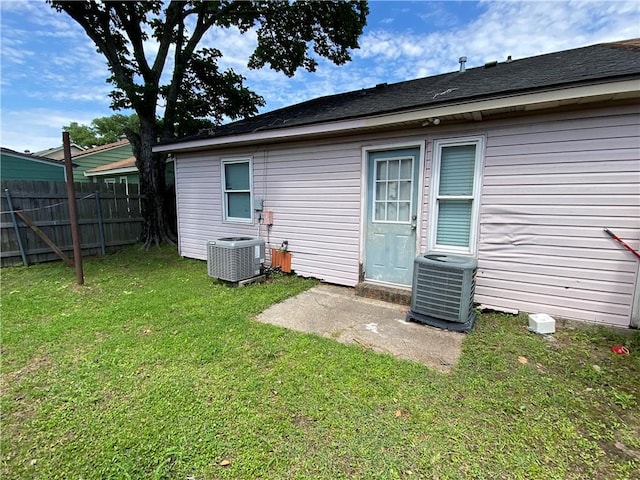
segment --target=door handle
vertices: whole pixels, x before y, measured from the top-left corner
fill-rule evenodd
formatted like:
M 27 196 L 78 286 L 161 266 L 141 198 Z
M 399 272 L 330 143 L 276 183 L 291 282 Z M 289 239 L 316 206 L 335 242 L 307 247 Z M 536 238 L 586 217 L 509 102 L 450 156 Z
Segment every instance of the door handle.
M 415 215 L 413 215 L 411 219 L 411 223 L 410 227 L 412 231 L 415 231 L 417 228 L 417 216 Z

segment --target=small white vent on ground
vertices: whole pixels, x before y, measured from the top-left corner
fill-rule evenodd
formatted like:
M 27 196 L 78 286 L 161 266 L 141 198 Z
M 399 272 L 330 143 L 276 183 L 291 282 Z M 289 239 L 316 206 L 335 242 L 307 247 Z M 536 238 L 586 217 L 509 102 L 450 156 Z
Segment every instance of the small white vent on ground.
M 547 314 L 541 313 L 536 314 L 529 314 L 529 330 L 535 333 L 542 334 L 546 334 L 555 333 L 555 319 Z

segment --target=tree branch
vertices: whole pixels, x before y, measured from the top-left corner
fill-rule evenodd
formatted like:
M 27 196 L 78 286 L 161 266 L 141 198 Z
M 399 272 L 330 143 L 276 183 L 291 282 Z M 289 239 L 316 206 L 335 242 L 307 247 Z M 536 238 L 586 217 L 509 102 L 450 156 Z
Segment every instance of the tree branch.
M 209 7 L 204 1 L 197 9 L 190 10 L 191 14 L 197 14 L 197 20 L 195 29 L 191 37 L 187 42 L 186 46 L 182 48 L 184 37 L 184 22 L 185 16 L 180 19 L 179 32 L 178 31 L 179 39 L 176 43 L 176 50 L 173 73 L 170 85 L 166 95 L 166 106 L 164 115 L 163 130 L 163 136 L 167 136 L 173 132 L 173 124 L 176 118 L 177 100 L 180 93 L 185 74 L 196 47 L 208 29 L 216 23 L 217 17 L 216 12 L 206 12 Z
M 128 37 L 133 49 L 133 54 L 138 66 L 139 72 L 146 83 L 153 82 L 151 71 L 145 56 L 143 43 L 145 35 L 142 30 L 141 26 L 143 23 L 144 16 L 141 15 L 136 21 L 131 19 L 137 18 L 136 6 L 135 2 L 128 3 L 112 2 L 109 4 L 114 10 Z
M 158 53 L 152 67 L 152 72 L 158 83 L 161 76 L 172 41 L 173 30 L 183 16 L 182 10 L 184 7 L 184 2 L 172 0 L 165 10 L 165 22 L 161 24 L 162 28 L 156 28 L 154 34 L 159 43 Z

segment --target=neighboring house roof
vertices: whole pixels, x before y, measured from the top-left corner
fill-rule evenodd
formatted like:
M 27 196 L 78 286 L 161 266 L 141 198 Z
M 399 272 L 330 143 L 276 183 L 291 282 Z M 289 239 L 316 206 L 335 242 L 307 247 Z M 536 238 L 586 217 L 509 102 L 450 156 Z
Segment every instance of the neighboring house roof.
M 58 146 L 39 151 L 34 153 L 34 155 L 39 156 L 56 159 L 64 159 L 64 146 Z M 73 142 L 70 146 L 72 156 L 84 150 L 84 148 L 74 143 Z
M 4 147 L 0 147 L 0 153 L 4 154 L 36 162 L 44 163 L 57 166 L 64 167 L 65 164 L 63 160 L 54 159 L 29 153 L 24 153 L 15 151 Z M 74 168 L 78 165 L 72 164 Z
M 135 156 L 132 156 L 125 159 L 100 166 L 85 171 L 85 176 L 93 176 L 115 174 L 138 172 L 138 170 L 135 164 L 136 160 Z
M 124 139 L 108 144 L 97 146 L 73 156 L 73 160 L 81 166 L 75 173 L 74 177 L 76 181 L 91 181 L 90 175 L 84 174 L 89 170 L 123 160 L 127 159 L 133 156 L 132 147 L 127 139 Z
M 219 126 L 196 135 L 156 144 L 153 151 L 169 151 L 181 149 L 196 149 L 232 143 L 231 138 L 258 141 L 282 136 L 284 129 L 298 128 L 299 135 L 367 128 L 381 128 L 392 123 L 425 122 L 430 116 L 455 120 L 482 120 L 482 112 L 513 112 L 515 107 L 525 110 L 578 102 L 578 99 L 607 100 L 637 96 L 640 91 L 640 38 L 596 45 L 516 60 L 489 63 L 480 67 L 392 84 L 382 84 L 372 88 L 317 98 L 240 121 Z M 310 129 L 315 125 L 321 125 L 322 129 Z M 398 115 L 416 111 L 415 115 Z M 340 121 L 332 129 L 326 127 Z M 605 83 L 609 88 L 599 87 Z
M 80 152 L 72 156 L 75 158 L 93 154 L 115 148 L 125 145 L 129 145 L 129 141 L 126 138 L 121 140 L 108 144 L 97 146 Z

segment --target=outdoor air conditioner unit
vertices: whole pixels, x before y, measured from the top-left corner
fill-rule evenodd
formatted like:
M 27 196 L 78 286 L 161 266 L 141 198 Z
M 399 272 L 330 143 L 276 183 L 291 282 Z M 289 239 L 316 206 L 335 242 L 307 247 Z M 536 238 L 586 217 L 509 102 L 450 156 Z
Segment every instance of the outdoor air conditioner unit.
M 470 331 L 475 324 L 476 316 L 473 306 L 477 262 L 475 258 L 461 256 L 441 254 L 419 255 L 414 261 L 414 269 L 411 308 L 407 315 L 407 321 L 415 321 L 440 328 L 456 331 Z
M 260 275 L 265 255 L 265 242 L 261 239 L 246 237 L 229 237 L 207 242 L 207 259 L 208 275 L 215 278 L 231 282 L 237 282 L 251 278 Z

